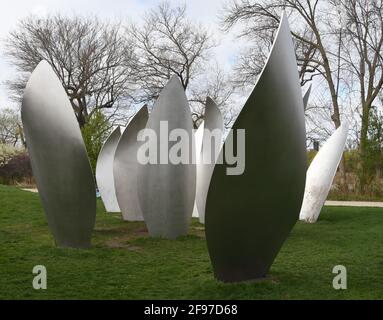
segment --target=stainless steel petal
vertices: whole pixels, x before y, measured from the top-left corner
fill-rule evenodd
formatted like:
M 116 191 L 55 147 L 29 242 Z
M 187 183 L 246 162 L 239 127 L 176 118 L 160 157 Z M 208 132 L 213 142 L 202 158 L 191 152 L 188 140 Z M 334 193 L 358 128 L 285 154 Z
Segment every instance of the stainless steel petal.
M 239 176 L 226 176 L 226 165 L 216 165 L 214 171 L 209 190 L 206 207 L 206 234 L 208 247 L 215 275 L 219 279 L 226 282 L 237 282 L 265 277 L 280 249 L 298 219 L 304 193 L 306 170 L 306 149 L 304 109 L 296 63 L 294 48 L 286 16 L 284 15 L 268 60 L 251 95 L 243 108 L 232 129 L 246 129 L 245 173 Z M 229 136 L 225 143 L 225 147 L 230 143 L 233 136 Z
M 212 99 L 208 97 L 206 101 L 204 131 L 201 154 L 199 158 L 201 160 L 197 164 L 197 176 L 196 199 L 197 208 L 200 222 L 205 223 L 205 212 L 206 200 L 211 178 L 212 176 L 216 161 L 219 155 L 222 143 L 223 127 L 223 117 L 218 107 Z M 214 139 L 211 138 L 214 133 Z
M 304 110 L 308 109 L 307 108 L 311 93 L 312 87 L 312 85 L 310 85 L 310 86 L 306 92 L 303 98 Z
M 197 169 L 199 163 L 201 154 L 203 137 L 204 131 L 204 121 L 202 121 L 200 125 L 197 130 L 196 130 L 194 135 L 195 137 L 195 146 L 196 146 L 195 150 L 196 154 L 196 161 Z M 199 218 L 199 215 L 196 200 L 195 198 L 192 217 L 195 218 Z M 198 174 L 197 172 L 196 181 L 196 188 L 197 188 L 198 182 L 197 183 L 198 178 Z M 196 199 L 197 197 L 197 189 L 196 190 Z
M 95 223 L 96 209 L 96 194 L 93 176 L 89 161 L 78 123 L 66 94 L 59 80 L 47 62 L 42 61 L 33 72 L 26 87 L 23 99 L 21 112 L 24 129 L 34 175 L 50 229 L 58 246 L 80 248 L 89 247 L 91 243 L 91 235 Z
M 113 166 L 114 158 L 118 142 L 120 138 L 121 134 L 120 128 L 118 126 L 110 135 L 105 142 L 100 152 L 97 160 L 96 171 L 96 175 L 97 185 L 104 205 L 107 212 L 121 212 L 117 201 L 115 187 L 114 183 Z
M 325 143 L 313 160 L 307 172 L 307 176 L 304 197 L 300 214 L 300 220 L 310 223 L 315 223 L 318 219 L 329 193 L 340 162 L 342 158 L 348 135 L 349 125 L 347 121 L 343 121 L 341 125 Z
M 149 141 L 150 147 L 158 150 L 157 164 L 138 165 L 138 191 L 140 203 L 144 218 L 151 236 L 173 239 L 187 234 L 195 200 L 196 174 L 195 155 L 192 151 L 194 143 L 194 136 L 190 108 L 183 88 L 177 77 L 173 77 L 162 91 L 150 115 L 146 128 L 156 133 L 157 139 Z M 169 153 L 173 146 L 180 143 L 187 143 L 185 148 L 189 150 L 189 160 L 187 164 L 162 163 L 160 157 L 169 158 Z M 184 129 L 188 135 L 188 141 L 176 142 L 169 142 L 167 134 L 160 128 L 167 125 L 169 133 L 175 129 Z M 165 148 L 165 154 L 159 151 Z
M 143 215 L 140 207 L 138 198 L 137 161 L 137 150 L 141 144 L 137 139 L 138 132 L 145 128 L 148 118 L 148 110 L 146 106 L 141 108 L 130 122 L 120 138 L 115 154 L 114 163 L 114 174 L 115 186 L 118 203 L 121 209 L 124 221 L 143 221 Z

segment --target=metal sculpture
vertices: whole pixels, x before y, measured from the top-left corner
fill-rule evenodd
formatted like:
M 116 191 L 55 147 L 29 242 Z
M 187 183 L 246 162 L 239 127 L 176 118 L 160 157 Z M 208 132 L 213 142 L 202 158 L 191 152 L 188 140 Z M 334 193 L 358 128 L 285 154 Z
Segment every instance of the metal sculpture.
M 201 152 L 202 148 L 202 143 L 204 132 L 204 121 L 202 121 L 202 122 L 195 133 L 195 141 L 196 149 L 195 147 L 196 157 L 196 165 L 198 166 L 200 159 Z M 195 200 L 193 211 L 193 213 L 192 217 L 195 218 L 199 218 L 199 212 L 198 214 L 197 204 Z M 197 181 L 198 181 L 198 174 L 197 175 L 196 180 Z M 196 191 L 196 199 L 197 197 L 197 189 Z M 197 183 L 196 181 L 196 187 L 198 184 L 198 182 Z
M 114 163 L 114 174 L 115 186 L 118 203 L 125 221 L 142 221 L 144 220 L 141 208 L 139 203 L 137 185 L 138 185 L 137 176 L 137 153 L 138 149 L 141 144 L 137 138 L 139 131 L 145 128 L 148 118 L 148 111 L 147 106 L 143 106 L 136 114 L 130 122 L 120 138 L 115 154 Z
M 223 117 L 218 107 L 212 99 L 208 97 L 206 103 L 204 129 L 202 147 L 198 162 L 197 163 L 197 176 L 196 199 L 197 208 L 199 216 L 200 223 L 205 223 L 205 212 L 206 200 L 211 178 L 215 165 L 215 164 L 220 152 L 222 142 L 223 128 Z
M 55 73 L 47 62 L 41 61 L 33 72 L 26 86 L 22 102 L 21 115 L 32 166 L 42 204 L 48 221 L 48 225 L 58 246 L 63 247 L 85 248 L 90 246 L 92 231 L 95 223 L 96 209 L 96 193 L 93 175 L 79 126 L 65 91 Z
M 265 277 L 279 251 L 299 217 L 304 192 L 306 169 L 306 137 L 303 100 L 300 87 L 294 48 L 286 15 L 284 14 L 272 49 L 268 60 L 253 91 L 234 124 L 233 129 L 246 129 L 245 155 L 246 167 L 243 176 L 226 175 L 227 165 L 216 165 L 211 181 L 206 204 L 206 235 L 209 252 L 216 278 L 225 282 L 240 282 Z M 224 145 L 224 149 L 233 142 L 234 135 L 229 135 Z
M 110 135 L 105 142 L 100 152 L 97 160 L 96 171 L 96 177 L 97 185 L 103 202 L 107 212 L 120 212 L 120 208 L 118 204 L 116 196 L 116 192 L 114 183 L 113 166 L 115 153 L 117 146 L 119 140 L 121 135 L 120 127 L 117 127 Z
M 192 215 L 195 198 L 196 182 L 196 175 L 195 156 L 193 152 L 194 136 L 190 108 L 183 87 L 175 75 L 163 89 L 149 117 L 146 128 L 156 134 L 157 140 L 149 139 L 147 143 L 150 150 L 164 150 L 164 152 L 159 152 L 156 159 L 156 163 L 138 164 L 138 192 L 140 204 L 147 227 L 151 236 L 173 239 L 187 234 L 189 225 Z M 176 164 L 169 161 L 171 150 L 177 146 L 189 150 L 189 158 L 186 164 L 182 163 Z M 176 129 L 180 129 L 187 134 L 187 141 L 183 140 L 179 142 L 170 141 L 168 133 L 162 132 L 167 129 L 170 133 Z
M 312 87 L 312 85 L 310 85 L 310 86 L 306 92 L 303 98 L 304 110 L 306 111 L 308 104 L 311 93 Z
M 300 220 L 310 223 L 315 223 L 319 217 L 322 208 L 325 202 L 329 192 L 338 167 L 342 157 L 348 134 L 348 123 L 345 121 L 326 142 L 320 150 L 312 162 L 307 172 L 306 186 L 305 191 L 304 198 L 300 214 Z

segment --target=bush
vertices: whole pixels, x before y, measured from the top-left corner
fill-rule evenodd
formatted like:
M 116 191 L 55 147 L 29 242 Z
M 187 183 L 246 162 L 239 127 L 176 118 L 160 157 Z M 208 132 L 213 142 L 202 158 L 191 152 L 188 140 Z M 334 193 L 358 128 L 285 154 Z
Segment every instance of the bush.
M 89 120 L 87 124 L 82 128 L 81 127 L 82 134 L 87 151 L 91 166 L 94 174 L 95 174 L 95 170 L 98 156 L 105 140 L 109 137 L 110 129 L 111 127 L 107 119 L 100 111 L 96 111 Z
M 29 155 L 24 151 L 18 150 L 17 149 L 10 152 L 2 153 L 2 160 L 0 166 L 0 183 L 5 184 L 22 184 L 29 185 L 33 184 L 33 176 L 30 161 Z M 4 151 L 4 149 L 1 150 Z
M 19 149 L 13 146 L 5 144 L 0 144 L 0 167 L 5 165 L 15 156 L 21 153 L 22 151 Z

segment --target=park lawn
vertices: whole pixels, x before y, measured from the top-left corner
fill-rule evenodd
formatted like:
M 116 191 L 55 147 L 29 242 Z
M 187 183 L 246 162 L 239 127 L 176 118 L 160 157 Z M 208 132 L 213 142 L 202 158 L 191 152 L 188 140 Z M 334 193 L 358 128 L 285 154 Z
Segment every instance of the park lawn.
M 327 207 L 323 210 L 320 221 L 316 225 L 297 224 L 274 263 L 268 279 L 260 282 L 233 284 L 224 284 L 214 279 L 206 245 L 203 226 L 193 220 L 189 236 L 173 241 L 148 238 L 144 223 L 128 223 L 121 220 L 120 214 L 106 214 L 102 203 L 98 201 L 97 221 L 93 237 L 93 247 L 89 250 L 64 249 L 56 248 L 47 226 L 38 195 L 10 187 L 0 185 L 0 299 L 383 299 L 383 209 L 345 208 Z M 332 286 L 332 268 L 337 265 L 345 265 L 348 271 L 348 291 L 335 291 Z M 32 289 L 32 268 L 36 265 L 45 265 L 48 273 L 48 290 L 37 290 Z

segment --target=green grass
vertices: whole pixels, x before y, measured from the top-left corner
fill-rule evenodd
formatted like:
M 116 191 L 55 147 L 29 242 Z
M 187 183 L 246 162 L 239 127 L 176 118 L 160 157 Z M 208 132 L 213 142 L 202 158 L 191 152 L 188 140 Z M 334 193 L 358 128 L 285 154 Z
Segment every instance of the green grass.
M 194 221 L 189 236 L 175 241 L 152 239 L 148 237 L 143 223 L 124 223 L 118 214 L 106 214 L 100 201 L 98 205 L 97 221 L 93 239 L 93 248 L 89 250 L 61 249 L 55 247 L 42 211 L 38 195 L 19 190 L 12 187 L 0 186 L 0 299 L 383 299 L 383 209 L 339 208 L 325 208 L 318 223 L 314 225 L 298 223 L 272 266 L 269 279 L 261 282 L 236 284 L 224 284 L 214 280 L 204 237 L 203 226 Z M 335 265 L 345 265 L 348 270 L 348 291 L 335 291 L 332 287 L 332 270 Z M 43 264 L 48 269 L 48 290 L 32 290 L 32 267 Z

